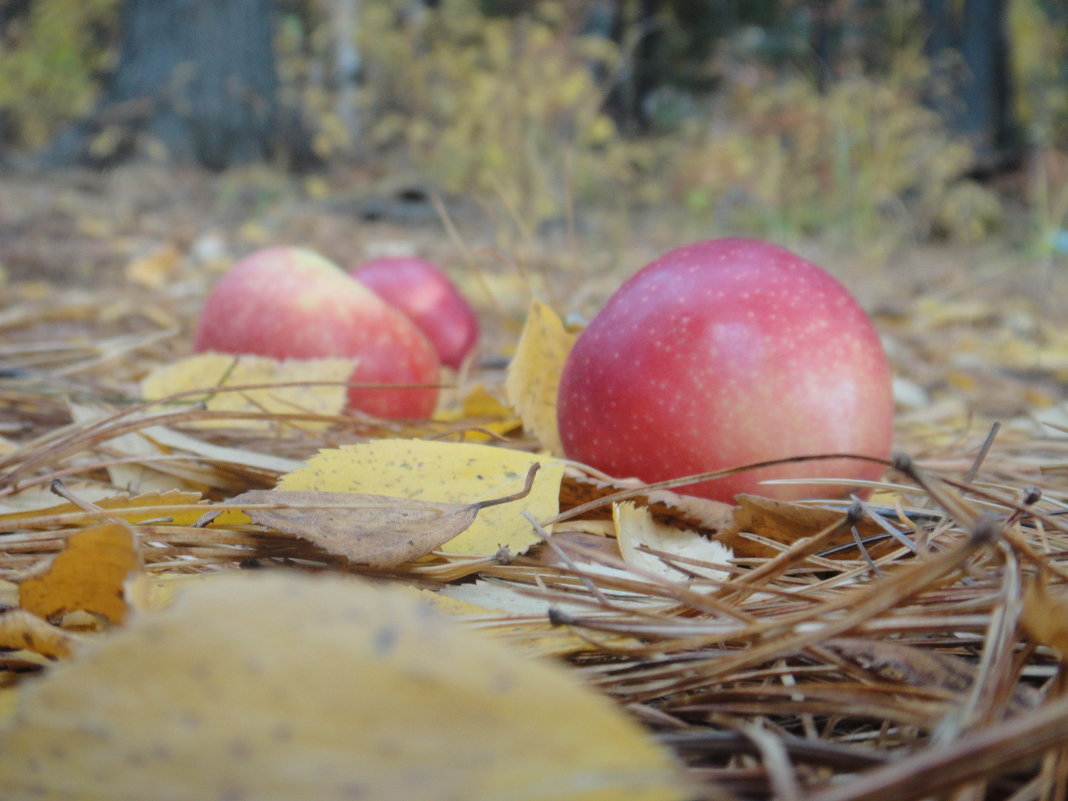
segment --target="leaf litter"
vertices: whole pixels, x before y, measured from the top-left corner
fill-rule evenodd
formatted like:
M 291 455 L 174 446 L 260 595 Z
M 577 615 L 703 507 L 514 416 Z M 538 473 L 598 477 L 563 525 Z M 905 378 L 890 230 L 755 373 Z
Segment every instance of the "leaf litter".
M 464 533 L 475 521 L 481 511 L 490 507 L 521 501 L 529 496 L 540 464 L 534 463 L 528 472 L 524 489 L 506 497 L 460 504 L 366 494 L 305 490 L 254 490 L 237 495 L 230 503 L 246 512 L 255 523 L 311 541 L 330 553 L 343 556 L 351 562 L 377 568 L 392 568 L 423 557 Z M 267 508 L 253 508 L 250 504 Z
M 331 798 L 339 741 L 347 758 L 395 745 L 429 777 L 472 798 L 500 791 L 538 786 L 563 799 L 579 772 L 610 797 L 633 796 L 604 777 L 648 778 L 651 797 L 797 798 L 812 801 L 932 798 L 1062 798 L 1068 782 L 1068 698 L 1064 679 L 1068 438 L 1063 435 L 1064 320 L 977 297 L 954 304 L 919 303 L 876 316 L 899 375 L 920 393 L 900 407 L 896 445 L 906 453 L 864 503 L 777 503 L 750 496 L 727 508 L 560 461 L 549 412 L 563 329 L 545 306 L 528 329 L 522 349 L 533 364 L 506 377 L 492 366 L 477 371 L 435 420 L 417 424 L 381 421 L 292 400 L 256 382 L 225 386 L 216 378 L 142 398 L 141 380 L 188 355 L 179 331 L 197 308 L 178 287 L 188 266 L 168 251 L 165 281 L 119 293 L 87 290 L 43 294 L 28 284 L 5 287 L 0 412 L 0 749 L 5 797 L 32 779 L 26 766 L 62 757 L 75 782 L 150 798 L 164 776 L 194 776 L 270 797 L 264 766 L 290 763 L 301 777 L 296 796 Z M 323 548 L 346 533 L 323 502 L 363 495 L 389 496 L 382 513 L 399 515 L 422 504 L 476 520 L 510 505 L 474 510 L 474 504 L 518 493 L 533 462 L 544 465 L 530 493 L 539 498 L 457 549 L 446 525 L 408 555 L 370 566 Z M 545 785 L 471 768 L 457 731 L 470 733 L 504 765 L 521 754 Z M 385 758 L 360 769 L 379 797 L 431 797 Z M 198 720 L 197 770 L 178 773 L 169 742 L 191 715 Z M 610 709 L 626 711 L 576 742 L 558 773 L 544 748 Z M 385 660 L 383 677 L 359 671 L 394 634 L 410 645 L 410 662 Z M 411 598 L 366 589 L 356 575 L 405 586 L 455 619 L 443 623 Z M 292 503 L 295 497 L 310 515 L 296 527 L 240 508 Z M 198 696 L 186 708 L 152 706 L 209 690 L 237 715 L 215 715 Z M 26 605 L 21 589 L 69 564 L 75 571 Z M 476 697 L 427 689 L 430 668 L 453 684 L 474 681 Z M 530 653 L 556 661 L 553 679 L 525 678 Z M 88 547 L 101 532 L 127 532 L 127 556 L 115 559 L 115 545 Z M 476 482 L 459 494 L 435 498 L 432 487 L 464 475 Z M 461 446 L 472 443 L 501 455 L 471 468 Z M 129 581 L 132 575 L 179 588 L 146 596 Z M 94 725 L 112 731 L 123 748 L 108 749 L 86 734 Z M 390 476 L 384 465 L 405 463 L 404 452 L 431 467 Z M 266 376 L 262 383 L 331 382 L 337 376 Z M 234 721 L 248 715 L 264 724 L 250 740 Z M 503 674 L 478 667 L 485 647 Z M 242 400 L 226 407 L 209 401 L 227 392 Z M 319 459 L 341 482 L 327 487 Z M 642 521 L 617 526 L 622 508 Z

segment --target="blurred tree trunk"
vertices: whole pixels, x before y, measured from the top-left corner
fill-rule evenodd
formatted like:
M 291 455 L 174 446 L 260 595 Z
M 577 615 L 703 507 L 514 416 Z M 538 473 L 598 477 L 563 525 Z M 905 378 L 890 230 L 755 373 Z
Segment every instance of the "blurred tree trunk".
M 359 0 L 333 0 L 333 16 L 332 23 L 334 46 L 334 80 L 337 90 L 337 115 L 355 143 L 359 141 L 360 125 L 356 100 L 361 61 L 356 41 L 359 12 Z
M 844 21 L 852 11 L 851 3 L 846 0 L 814 0 L 811 6 L 812 22 L 811 45 L 815 63 L 817 89 L 822 93 L 826 93 L 837 78 L 836 72 L 841 38 Z
M 1013 162 L 1019 154 L 1013 119 L 1008 41 L 1005 28 L 1007 0 L 924 0 L 923 7 L 930 28 L 925 50 L 932 63 L 932 81 L 931 102 L 947 121 L 951 129 L 967 138 L 975 150 L 977 161 L 973 168 L 978 172 L 996 171 Z
M 163 144 L 171 161 L 199 164 L 210 169 L 222 169 L 235 163 L 268 159 L 276 142 L 278 80 L 274 62 L 271 0 L 123 0 L 121 21 L 122 29 L 118 64 L 97 107 L 88 117 L 61 133 L 41 159 L 47 165 L 86 163 L 104 167 Z

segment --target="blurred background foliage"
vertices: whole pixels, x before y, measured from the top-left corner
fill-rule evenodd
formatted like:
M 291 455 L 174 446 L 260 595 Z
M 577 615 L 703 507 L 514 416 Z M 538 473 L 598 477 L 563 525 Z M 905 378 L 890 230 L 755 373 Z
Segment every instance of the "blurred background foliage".
M 1037 248 L 1054 248 L 1068 225 L 1068 9 L 1061 0 L 1008 0 L 1006 23 L 1020 159 L 993 174 L 976 169 L 976 152 L 930 100 L 936 75 L 924 48 L 929 22 L 922 2 L 751 0 L 647 3 L 636 0 L 437 0 L 368 0 L 352 5 L 329 0 L 277 0 L 275 30 L 281 104 L 298 123 L 279 127 L 308 135 L 308 159 L 279 159 L 279 166 L 327 168 L 342 161 L 389 164 L 438 191 L 503 206 L 532 230 L 587 209 L 668 209 L 709 234 L 732 231 L 786 238 L 831 232 L 859 242 L 889 236 L 974 242 L 1006 231 Z M 0 129 L 5 153 L 25 154 L 43 147 L 61 128 L 91 108 L 117 58 L 120 0 L 10 0 L 0 8 Z M 358 83 L 338 78 L 337 59 L 345 50 Z M 831 7 L 839 14 L 833 28 L 818 24 Z M 820 48 L 833 36 L 833 61 Z M 359 10 L 355 17 L 338 17 L 344 6 Z
M 118 35 L 118 0 L 6 0 L 0 7 L 0 134 L 8 145 L 34 148 L 42 146 L 61 124 L 87 111 L 99 89 L 100 82 L 112 64 Z

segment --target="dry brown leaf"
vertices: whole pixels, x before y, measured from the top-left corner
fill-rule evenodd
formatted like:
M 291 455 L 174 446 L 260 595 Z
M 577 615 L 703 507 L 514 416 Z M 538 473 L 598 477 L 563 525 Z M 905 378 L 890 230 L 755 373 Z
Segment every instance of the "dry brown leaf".
M 976 666 L 953 655 L 883 639 L 867 639 L 842 637 L 829 640 L 824 644 L 837 653 L 882 679 L 923 688 L 937 689 L 953 695 L 961 695 L 972 689 L 977 673 Z M 1014 709 L 1018 710 L 1032 707 L 1037 703 L 1038 695 L 1032 687 L 1020 686 L 1010 699 Z
M 785 545 L 789 545 L 803 538 L 812 536 L 841 521 L 845 515 L 842 511 L 771 499 L 760 496 L 741 494 L 736 496 L 739 504 L 735 509 L 732 523 L 720 533 L 719 539 L 732 548 L 738 557 L 773 557 L 778 551 L 738 535 L 742 532 L 749 532 Z M 857 521 L 856 528 L 861 538 L 885 533 L 877 524 L 866 520 Z M 851 532 L 847 530 L 827 540 L 826 547 L 830 548 L 855 542 Z M 857 558 L 856 550 L 842 552 L 844 558 Z M 871 552 L 880 553 L 880 548 L 868 548 Z
M 519 492 L 532 465 L 540 461 L 537 456 L 521 451 L 479 444 L 403 439 L 379 439 L 364 443 L 321 450 L 303 467 L 280 478 L 277 489 L 292 491 L 308 490 L 361 493 L 465 505 Z M 463 534 L 449 541 L 440 549 L 450 556 L 492 557 L 503 549 L 513 554 L 524 553 L 539 540 L 524 512 L 541 522 L 557 514 L 562 463 L 552 459 L 541 467 L 531 491 L 521 502 L 485 508 Z
M 121 623 L 125 619 L 130 602 L 127 590 L 130 581 L 141 574 L 141 563 L 133 531 L 123 523 L 113 522 L 78 531 L 69 537 L 64 549 L 51 560 L 40 573 L 21 580 L 19 587 L 19 602 L 22 609 L 46 620 L 58 619 L 68 612 L 83 611 L 102 616 L 113 623 Z
M 585 503 L 592 503 L 621 492 L 628 492 L 627 500 L 647 506 L 652 514 L 662 521 L 710 532 L 716 532 L 732 524 L 735 509 L 732 505 L 700 497 L 684 495 L 667 490 L 641 490 L 646 485 L 635 479 L 628 479 L 611 481 L 592 477 L 569 469 L 565 473 L 560 492 L 560 504 L 562 509 L 571 509 Z M 611 518 L 611 504 L 607 502 L 601 507 L 601 514 Z
M 482 508 L 518 500 L 529 493 L 537 465 L 529 472 L 525 491 L 507 497 L 467 504 L 436 502 L 368 494 L 316 491 L 259 490 L 243 493 L 232 500 L 231 504 L 279 505 L 274 509 L 245 509 L 254 522 L 309 541 L 334 554 L 344 556 L 351 562 L 378 568 L 390 568 L 425 556 L 469 528 Z

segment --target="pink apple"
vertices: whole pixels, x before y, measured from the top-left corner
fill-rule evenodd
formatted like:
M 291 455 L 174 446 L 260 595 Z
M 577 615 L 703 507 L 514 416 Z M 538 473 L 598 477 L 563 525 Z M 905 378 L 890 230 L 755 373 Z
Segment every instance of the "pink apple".
M 408 315 L 430 340 L 437 350 L 442 363 L 457 370 L 476 345 L 479 335 L 478 319 L 472 307 L 440 268 L 430 261 L 413 257 L 382 257 L 355 266 L 349 271 L 352 276 Z
M 234 264 L 210 293 L 201 316 L 195 342 L 196 350 L 269 356 L 281 359 L 339 357 L 357 359 L 353 382 L 404 386 L 378 389 L 354 385 L 349 391 L 349 407 L 385 418 L 427 418 L 435 409 L 440 366 L 435 350 L 420 330 L 405 316 L 331 262 L 310 250 L 290 247 L 274 247 L 252 253 Z
M 558 423 L 566 455 L 618 477 L 636 476 L 650 482 L 785 457 L 831 453 L 847 453 L 886 458 L 891 447 L 893 411 L 890 370 L 878 336 L 866 314 L 844 287 L 822 269 L 782 248 L 755 240 L 729 238 L 701 242 L 666 253 L 637 273 L 618 290 L 580 336 L 566 362 L 559 389 Z M 759 486 L 761 480 L 776 478 L 813 478 L 878 479 L 882 466 L 857 460 L 826 460 L 785 465 L 687 486 L 684 492 L 727 502 L 743 491 L 784 499 L 845 493 L 825 486 Z

